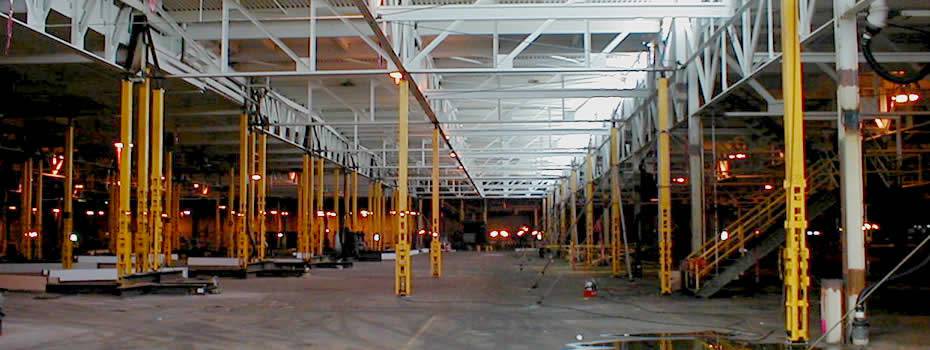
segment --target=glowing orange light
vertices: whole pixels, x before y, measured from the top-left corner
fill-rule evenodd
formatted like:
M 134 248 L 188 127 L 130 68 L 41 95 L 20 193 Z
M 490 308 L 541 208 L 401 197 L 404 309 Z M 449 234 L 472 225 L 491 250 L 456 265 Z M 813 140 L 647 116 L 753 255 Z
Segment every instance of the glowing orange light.
M 403 75 L 401 72 L 397 71 L 394 71 L 389 73 L 389 76 L 393 79 L 395 84 L 399 84 L 402 79 L 403 79 Z

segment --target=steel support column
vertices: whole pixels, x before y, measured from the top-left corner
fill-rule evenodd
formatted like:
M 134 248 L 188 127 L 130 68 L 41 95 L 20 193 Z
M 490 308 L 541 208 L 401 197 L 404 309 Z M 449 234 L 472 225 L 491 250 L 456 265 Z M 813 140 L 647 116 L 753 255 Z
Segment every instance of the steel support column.
M 266 169 L 267 149 L 267 134 L 263 133 L 257 133 L 257 167 L 256 172 L 258 176 L 256 183 L 257 189 L 256 198 L 257 196 L 256 212 L 257 218 L 255 238 L 257 243 L 257 260 L 264 261 L 267 248 L 266 231 L 266 213 L 267 175 Z
M 670 104 L 667 78 L 659 78 L 657 86 L 658 91 L 657 95 L 658 113 L 657 117 L 658 137 L 658 197 L 659 202 L 658 211 L 659 251 L 660 269 L 659 274 L 661 294 L 671 294 L 672 244 L 670 173 Z
M 116 237 L 117 274 L 121 278 L 131 274 L 133 269 L 131 259 L 132 254 L 130 225 L 132 212 L 130 207 L 132 178 L 131 169 L 131 150 L 129 146 L 132 142 L 132 133 L 133 115 L 132 111 L 133 83 L 128 80 L 121 80 L 121 86 L 120 143 L 117 149 L 119 153 L 119 199 L 118 226 Z
M 846 312 L 852 314 L 856 306 L 860 294 L 865 287 L 866 278 L 865 238 L 863 229 L 864 215 L 863 161 L 858 72 L 857 20 L 855 16 L 843 17 L 845 12 L 857 4 L 855 0 L 834 0 L 835 27 L 834 34 L 836 46 L 836 71 L 839 78 L 837 91 L 838 117 L 838 138 L 840 165 L 840 186 L 842 209 L 843 273 L 845 285 Z M 851 324 L 853 318 L 849 318 L 844 326 L 848 328 Z
M 43 252 L 42 242 L 43 234 L 43 213 L 44 207 L 43 203 L 44 193 L 44 179 L 43 175 L 44 171 L 44 165 L 45 159 L 44 158 L 35 160 L 37 165 L 36 183 L 34 204 L 35 208 L 34 228 L 33 229 L 35 236 L 32 241 L 29 254 L 29 259 L 43 259 L 42 251 Z
M 138 103 L 136 143 L 131 146 L 128 151 L 135 150 L 138 157 L 136 164 L 136 227 L 134 241 L 134 271 L 138 274 L 152 270 L 149 258 L 150 248 L 149 214 L 150 216 L 148 176 L 149 172 L 149 151 L 150 105 L 151 79 L 146 77 L 139 86 L 138 93 Z
M 63 220 L 62 251 L 61 256 L 63 269 L 71 269 L 73 266 L 73 242 L 70 237 L 73 233 L 73 182 L 74 171 L 73 167 L 74 159 L 74 136 L 75 128 L 72 120 L 70 121 L 65 133 L 64 168 L 64 182 L 63 205 Z
M 399 82 L 398 101 L 399 108 L 398 115 L 398 143 L 399 147 L 398 162 L 398 172 L 396 201 L 398 202 L 397 209 L 397 216 L 401 218 L 396 225 L 397 231 L 395 275 L 395 293 L 399 296 L 409 296 L 412 292 L 412 277 L 409 240 L 409 234 L 406 221 L 402 219 L 408 209 L 407 203 L 408 182 L 407 178 L 408 168 L 408 143 L 409 81 L 404 79 Z
M 152 90 L 151 150 L 151 173 L 149 179 L 151 190 L 151 212 L 150 233 L 151 241 L 149 245 L 151 249 L 151 268 L 158 269 L 164 261 L 162 257 L 163 229 L 163 207 L 162 196 L 164 187 L 163 160 L 164 147 L 163 143 L 164 121 L 164 89 L 159 88 Z
M 593 265 L 594 243 L 594 158 L 592 153 L 588 153 L 586 157 L 585 182 L 585 223 L 586 227 L 585 244 L 585 266 L 590 267 Z
M 179 215 L 179 210 L 174 202 L 178 194 L 173 181 L 173 164 L 174 152 L 169 150 L 166 154 L 165 159 L 165 176 L 164 185 L 165 189 L 164 196 L 166 209 L 163 215 L 164 219 L 164 226 L 161 249 L 164 256 L 163 261 L 167 264 L 172 264 L 172 253 L 174 246 L 174 237 L 177 230 L 177 218 Z M 227 210 L 233 211 L 232 198 Z M 229 256 L 232 256 L 231 251 Z
M 620 277 L 621 272 L 620 261 L 619 257 L 621 253 L 620 224 L 620 176 L 619 169 L 620 165 L 619 130 L 615 127 L 611 127 L 609 158 L 610 156 L 610 216 L 611 254 L 611 269 L 613 277 Z
M 250 176 L 248 171 L 250 158 L 249 143 L 250 138 L 249 125 L 249 116 L 244 113 L 240 115 L 239 126 L 239 139 L 240 143 L 239 156 L 239 186 L 237 221 L 237 232 L 236 255 L 242 268 L 245 268 L 249 262 L 248 223 L 248 214 L 249 180 Z
M 570 185 L 570 230 L 571 238 L 569 252 L 569 258 L 572 269 L 576 269 L 578 239 L 577 214 L 577 208 L 578 174 L 578 169 L 573 166 L 571 173 L 569 187 Z
M 316 238 L 316 255 L 322 256 L 324 248 L 326 228 L 325 226 L 326 220 L 324 202 L 325 180 L 325 170 L 324 159 L 321 157 L 317 159 L 317 166 L 318 184 L 316 198 L 316 209 L 318 213 L 323 212 L 324 216 L 317 215 L 317 225 L 315 240 Z
M 431 199 L 431 240 L 430 249 L 431 275 L 434 277 L 441 277 L 442 271 L 442 261 L 440 223 L 440 204 L 439 191 L 440 171 L 439 167 L 440 163 L 439 148 L 440 141 L 439 128 L 434 126 L 432 140 Z
M 785 224 L 786 240 L 783 261 L 784 266 L 785 300 L 786 313 L 785 326 L 789 342 L 803 342 L 809 340 L 809 317 L 808 290 L 809 286 L 808 265 L 809 253 L 806 244 L 806 226 L 805 161 L 804 157 L 802 79 L 798 25 L 798 2 L 793 0 L 781 0 L 782 83 L 784 105 L 785 170 L 786 212 L 786 220 Z
M 226 239 L 227 245 L 226 247 L 227 257 L 235 257 L 236 251 L 235 251 L 237 235 L 236 224 L 238 220 L 237 217 L 237 212 L 235 204 L 236 196 L 236 169 L 231 166 L 229 174 L 229 188 L 227 202 L 227 226 Z M 170 183 L 167 187 L 170 191 L 171 187 Z M 172 198 L 171 195 L 167 195 L 167 198 Z M 171 152 L 169 152 L 169 160 L 171 157 Z M 171 253 L 166 251 L 166 255 Z M 170 174 L 170 165 L 168 171 Z

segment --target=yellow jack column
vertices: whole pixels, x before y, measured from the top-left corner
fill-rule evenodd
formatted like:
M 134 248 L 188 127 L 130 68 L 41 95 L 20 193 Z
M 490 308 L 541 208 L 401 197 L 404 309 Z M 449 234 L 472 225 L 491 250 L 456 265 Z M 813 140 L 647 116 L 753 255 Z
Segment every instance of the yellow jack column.
M 36 210 L 35 214 L 34 231 L 36 235 L 32 244 L 30 255 L 30 259 L 43 259 L 43 249 L 42 245 L 43 231 L 43 213 L 44 207 L 43 203 L 44 191 L 44 179 L 43 175 L 44 171 L 44 166 L 45 158 L 36 160 L 37 166 L 36 184 L 35 203 L 34 203 Z
M 785 326 L 789 342 L 806 342 L 809 338 L 809 312 L 808 291 L 809 285 L 808 264 L 809 252 L 806 245 L 805 231 L 807 226 L 805 200 L 805 157 L 804 153 L 802 81 L 799 36 L 797 31 L 798 23 L 798 1 L 782 0 L 781 28 L 783 60 L 782 61 L 784 112 L 785 164 L 786 218 L 785 226 L 786 238 L 783 261 L 784 266 L 785 300 L 786 313 Z
M 257 168 L 257 173 L 260 179 L 256 181 L 257 191 L 256 195 L 257 199 L 256 240 L 258 244 L 257 251 L 257 259 L 262 262 L 265 258 L 267 244 L 266 237 L 266 206 L 267 184 L 266 158 L 267 154 L 267 134 L 262 132 L 258 133 Z
M 317 161 L 317 165 L 318 183 L 316 199 L 316 209 L 318 213 L 323 212 L 324 216 L 317 215 L 316 250 L 317 248 L 316 254 L 322 257 L 323 253 L 326 233 L 326 228 L 325 226 L 326 222 L 324 202 L 325 180 L 325 171 L 324 160 L 321 156 Z
M 594 244 L 594 174 L 594 163 L 592 154 L 588 153 L 586 161 L 587 168 L 585 172 L 585 213 L 586 219 L 585 260 L 585 265 L 589 268 L 593 266 Z
M 620 261 L 621 247 L 621 243 L 620 190 L 620 175 L 619 170 L 620 164 L 619 131 L 616 127 L 612 127 L 610 137 L 610 148 L 609 152 L 610 162 L 610 201 L 611 205 L 610 212 L 610 226 L 611 264 L 612 277 L 619 277 L 621 273 Z
M 236 193 L 236 176 L 235 178 L 236 169 L 231 167 L 229 175 L 229 187 L 227 204 L 226 208 L 227 216 L 226 220 L 227 222 L 226 238 L 225 239 L 226 243 L 227 257 L 235 257 L 236 237 L 236 224 L 237 220 L 235 203 Z M 167 198 L 171 198 L 170 194 Z M 165 253 L 170 254 L 170 251 Z M 167 187 L 170 189 L 170 185 Z
M 301 171 L 298 178 L 297 190 L 298 196 L 298 210 L 297 251 L 303 260 L 308 260 L 309 231 L 306 224 L 309 219 L 309 208 L 307 201 L 309 156 L 305 153 L 302 157 Z
M 395 198 L 398 204 L 396 209 L 398 218 L 396 226 L 397 231 L 395 277 L 395 293 L 399 296 L 408 296 L 412 294 L 412 288 L 411 284 L 412 278 L 409 236 L 407 221 L 403 219 L 408 209 L 407 205 L 408 185 L 408 135 L 409 91 L 408 80 L 404 79 L 399 82 L 398 101 L 399 105 L 398 122 L 398 168 L 397 191 Z
M 73 177 L 74 171 L 73 167 L 74 159 L 74 127 L 73 122 L 69 122 L 65 136 L 64 182 L 63 207 L 63 232 L 62 251 L 61 255 L 62 259 L 62 269 L 71 269 L 73 266 L 73 242 L 70 237 L 73 233 Z
M 175 198 L 179 195 L 173 183 L 173 151 L 167 151 L 165 157 L 164 166 L 165 170 L 164 187 L 164 207 L 166 210 L 161 215 L 163 224 L 161 248 L 164 264 L 169 265 L 173 263 L 172 255 L 174 238 L 177 225 L 176 221 L 179 214 L 179 209 L 175 204 Z M 229 208 L 232 208 L 231 203 Z
M 152 252 L 151 250 L 152 267 L 157 270 L 165 262 L 162 258 L 163 238 L 163 205 L 162 196 L 164 189 L 163 158 L 164 106 L 164 89 L 158 89 L 152 90 L 152 119 L 151 142 L 152 152 L 150 181 L 151 187 L 151 234 L 152 240 L 151 244 Z
M 660 269 L 659 274 L 661 294 L 671 294 L 671 267 L 672 263 L 671 212 L 670 173 L 670 132 L 668 78 L 659 78 L 658 83 L 658 91 L 657 95 L 658 111 L 658 192 L 659 207 L 658 211 L 659 219 L 659 249 Z
M 431 240 L 430 249 L 431 275 L 434 277 L 441 277 L 442 271 L 442 261 L 440 221 L 440 208 L 439 187 L 440 175 L 439 162 L 440 164 L 439 149 L 440 135 L 438 126 L 433 128 L 432 143 L 431 192 Z
M 307 208 L 307 221 L 305 222 L 305 226 L 307 233 L 307 258 L 309 260 L 314 253 L 317 245 L 316 236 L 316 212 L 317 208 L 315 202 L 315 168 L 314 164 L 315 160 L 311 154 L 307 154 L 306 157 L 307 161 L 306 176 L 306 192 L 305 197 Z
M 358 202 L 358 172 L 354 170 L 351 174 L 351 209 L 349 214 L 351 219 L 351 231 L 356 232 L 361 231 L 359 225 Z
M 131 256 L 131 236 L 130 227 L 132 211 L 130 206 L 132 177 L 131 170 L 131 150 L 129 146 L 132 142 L 132 110 L 133 82 L 124 79 L 121 83 L 121 116 L 119 162 L 119 199 L 118 228 L 116 235 L 116 245 L 117 267 L 118 276 L 121 278 L 131 274 L 133 270 Z
M 239 190 L 238 201 L 239 207 L 237 213 L 237 233 L 236 254 L 242 268 L 246 268 L 249 262 L 248 225 L 248 192 L 250 175 L 248 171 L 250 162 L 249 143 L 250 138 L 249 134 L 248 115 L 244 114 L 240 114 L 239 133 L 240 139 L 239 162 Z
M 576 168 L 573 168 L 571 172 L 570 181 L 570 218 L 570 230 L 571 238 L 569 252 L 570 266 L 571 264 L 572 269 L 576 269 L 576 265 L 578 250 L 577 248 L 578 244 L 577 207 L 578 173 Z
M 150 87 L 151 81 L 147 76 L 139 86 L 136 142 L 131 148 L 137 152 L 136 171 L 136 203 L 137 207 L 136 214 L 136 227 L 134 240 L 135 272 L 140 273 L 150 271 L 151 267 L 149 257 L 150 250 L 149 219 L 150 211 L 148 198 L 149 194 L 148 180 L 149 168 L 149 147 Z
M 32 206 L 33 194 L 32 196 L 33 180 L 33 160 L 30 158 L 25 161 L 23 165 L 23 174 L 21 197 L 21 220 L 22 236 L 20 236 L 20 248 L 27 260 L 30 259 L 31 253 L 32 241 L 30 234 L 33 230 L 32 220 L 33 216 Z

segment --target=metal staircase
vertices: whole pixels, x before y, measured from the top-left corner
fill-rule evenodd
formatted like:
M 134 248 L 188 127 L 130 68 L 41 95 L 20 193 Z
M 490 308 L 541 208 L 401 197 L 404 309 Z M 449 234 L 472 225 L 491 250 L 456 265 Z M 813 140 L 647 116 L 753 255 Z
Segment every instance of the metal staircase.
M 784 191 L 776 191 L 765 200 L 733 221 L 725 228 L 726 236 L 705 243 L 700 250 L 688 256 L 685 262 L 685 286 L 701 297 L 710 297 L 736 278 L 763 257 L 772 252 L 784 242 L 785 238 L 784 228 L 776 224 L 784 221 L 786 201 Z M 816 162 L 809 167 L 807 179 L 809 199 L 808 212 L 809 219 L 819 216 L 837 201 L 826 191 L 838 186 L 836 165 L 832 159 L 825 159 Z

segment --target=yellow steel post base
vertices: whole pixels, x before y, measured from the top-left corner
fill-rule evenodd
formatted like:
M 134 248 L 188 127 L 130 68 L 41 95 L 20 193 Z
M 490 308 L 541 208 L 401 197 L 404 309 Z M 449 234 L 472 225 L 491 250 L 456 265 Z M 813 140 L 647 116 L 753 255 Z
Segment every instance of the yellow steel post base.
M 398 117 L 398 172 L 396 200 L 398 205 L 396 210 L 397 214 L 395 221 L 397 230 L 395 276 L 395 293 L 399 296 L 408 296 L 412 294 L 412 277 L 410 253 L 409 233 L 405 216 L 408 211 L 408 140 L 409 87 L 408 81 L 405 79 L 400 81 L 398 95 L 399 110 Z

